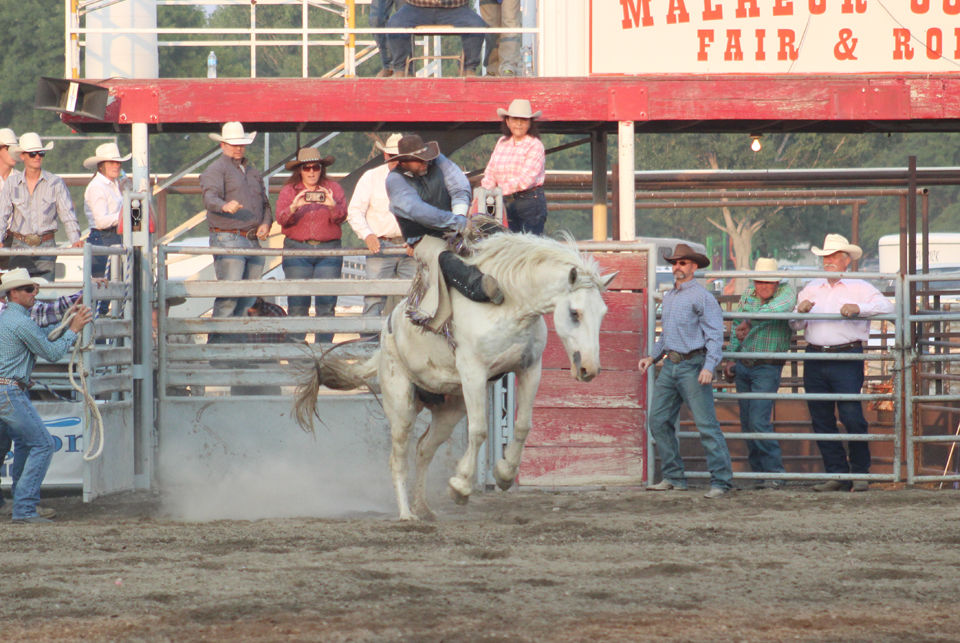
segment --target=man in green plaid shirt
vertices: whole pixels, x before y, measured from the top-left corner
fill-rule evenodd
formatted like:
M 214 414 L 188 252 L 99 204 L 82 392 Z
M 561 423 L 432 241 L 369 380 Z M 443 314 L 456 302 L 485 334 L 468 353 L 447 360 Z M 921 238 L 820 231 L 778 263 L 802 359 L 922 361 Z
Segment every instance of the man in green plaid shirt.
M 758 319 L 734 320 L 732 324 L 734 330 L 729 347 L 729 352 L 789 352 L 792 333 L 788 320 Z M 761 359 L 740 359 L 725 365 L 724 374 L 734 377 L 737 392 L 776 393 L 779 388 L 783 361 L 778 359 Z M 793 287 L 774 278 L 770 280 L 754 279 L 751 287 L 742 296 L 738 306 L 738 312 L 756 313 L 792 312 L 796 303 L 796 293 Z M 774 433 L 772 420 L 774 399 L 739 399 L 741 431 L 755 433 Z M 779 442 L 773 440 L 747 440 L 749 466 L 753 472 L 784 473 Z M 777 260 L 770 258 L 759 258 L 754 269 L 758 272 L 772 272 L 778 269 Z M 772 479 L 758 482 L 759 488 L 781 488 L 783 480 Z

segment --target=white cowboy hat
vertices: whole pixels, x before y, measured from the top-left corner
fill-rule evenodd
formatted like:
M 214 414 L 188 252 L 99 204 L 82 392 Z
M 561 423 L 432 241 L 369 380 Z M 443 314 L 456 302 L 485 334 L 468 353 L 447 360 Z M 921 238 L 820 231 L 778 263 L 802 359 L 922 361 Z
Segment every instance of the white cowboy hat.
M 252 143 L 256 136 L 257 132 L 245 133 L 243 126 L 240 122 L 235 121 L 225 123 L 222 127 L 221 134 L 210 133 L 209 136 L 212 140 L 233 145 L 248 145 Z
M 18 142 L 17 138 L 13 130 L 9 128 L 2 128 L 0 131 L 0 146 L 8 146 L 8 150 L 11 154 L 19 151 Z
M 514 99 L 510 104 L 507 110 L 500 108 L 496 109 L 499 117 L 505 117 L 510 116 L 519 118 L 534 119 L 538 118 L 542 115 L 542 111 L 532 112 L 532 107 L 530 101 L 525 99 Z
M 845 252 L 854 260 L 859 259 L 862 255 L 862 249 L 858 246 L 850 243 L 844 236 L 837 234 L 827 234 L 822 249 L 815 246 L 811 246 L 811 252 L 819 256 L 827 256 L 839 252 Z
M 778 270 L 778 262 L 773 258 L 760 257 L 756 260 L 754 271 L 757 272 L 774 272 Z M 779 278 L 763 279 L 754 277 L 754 281 L 773 283 L 779 283 Z
M 394 133 L 387 138 L 385 143 L 381 144 L 379 141 L 375 142 L 375 146 L 382 151 L 390 155 L 395 155 L 399 154 L 398 143 L 403 138 L 403 134 L 399 133 Z
M 125 156 L 121 156 L 119 149 L 116 143 L 111 142 L 99 145 L 96 149 L 95 155 L 87 158 L 82 163 L 85 168 L 90 170 L 94 170 L 100 162 L 107 161 L 124 162 L 132 158 L 132 153 Z
M 45 285 L 49 283 L 46 279 L 30 277 L 26 268 L 17 268 L 8 271 L 0 277 L 0 294 L 5 294 L 8 290 L 27 285 L 34 284 L 40 286 Z
M 29 152 L 48 151 L 54 148 L 54 141 L 48 142 L 46 146 L 43 146 L 39 135 L 33 132 L 27 132 L 20 137 L 18 145 L 18 151 L 23 152 Z

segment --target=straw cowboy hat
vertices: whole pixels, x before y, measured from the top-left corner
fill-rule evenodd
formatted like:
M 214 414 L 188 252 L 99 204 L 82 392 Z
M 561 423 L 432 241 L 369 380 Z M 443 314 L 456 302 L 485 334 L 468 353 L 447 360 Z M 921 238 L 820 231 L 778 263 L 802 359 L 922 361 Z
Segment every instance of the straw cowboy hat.
M 534 119 L 538 118 L 542 115 L 542 111 L 532 112 L 532 107 L 530 101 L 525 99 L 514 99 L 510 104 L 507 110 L 500 108 L 496 109 L 499 117 L 513 117 L 529 119 Z
M 705 255 L 695 252 L 691 247 L 684 243 L 680 243 L 675 248 L 671 256 L 664 256 L 664 260 L 672 264 L 681 259 L 685 259 L 693 261 L 697 264 L 699 268 L 704 268 L 710 265 L 710 261 Z
M 322 157 L 316 148 L 308 147 L 299 149 L 296 158 L 285 163 L 285 168 L 290 171 L 303 164 L 318 162 L 325 167 L 332 165 L 335 161 L 335 157 L 331 155 Z
M 29 152 L 48 151 L 54 148 L 54 141 L 48 142 L 46 146 L 43 146 L 39 135 L 33 132 L 27 132 L 20 137 L 18 145 L 18 151 L 23 152 Z
M 26 268 L 17 268 L 6 272 L 0 276 L 0 294 L 6 294 L 7 291 L 19 287 L 34 284 L 40 286 L 45 285 L 49 283 L 46 279 L 30 277 Z
M 778 270 L 778 262 L 773 258 L 760 257 L 756 260 L 754 271 L 757 272 L 774 272 Z M 754 282 L 779 283 L 779 279 L 777 278 L 764 279 L 758 278 L 754 278 Z
M 403 134 L 397 133 L 393 133 L 387 138 L 385 143 L 381 144 L 379 141 L 375 142 L 375 146 L 382 151 L 389 155 L 395 155 L 399 154 L 398 143 L 403 138 Z
M 412 160 L 431 161 L 438 157 L 440 153 L 438 144 L 435 140 L 425 144 L 423 140 L 419 135 L 411 134 L 402 137 L 397 144 L 397 154 L 391 157 L 389 161 L 401 161 Z
M 94 170 L 100 162 L 108 161 L 125 162 L 131 158 L 132 154 L 121 156 L 119 149 L 116 143 L 110 143 L 100 144 L 96 149 L 95 155 L 87 158 L 82 163 L 85 168 L 90 170 Z
M 17 138 L 13 130 L 9 128 L 2 128 L 0 131 L 0 146 L 8 146 L 10 153 L 14 153 L 19 151 Z
M 819 256 L 827 256 L 839 252 L 845 252 L 854 260 L 859 259 L 862 255 L 862 249 L 858 246 L 850 243 L 844 236 L 837 234 L 827 234 L 822 249 L 815 246 L 811 246 L 811 252 Z
M 225 123 L 222 127 L 221 134 L 210 133 L 209 137 L 213 140 L 219 143 L 227 143 L 233 145 L 248 145 L 252 143 L 256 136 L 257 132 L 245 133 L 243 126 L 240 122 L 233 121 Z

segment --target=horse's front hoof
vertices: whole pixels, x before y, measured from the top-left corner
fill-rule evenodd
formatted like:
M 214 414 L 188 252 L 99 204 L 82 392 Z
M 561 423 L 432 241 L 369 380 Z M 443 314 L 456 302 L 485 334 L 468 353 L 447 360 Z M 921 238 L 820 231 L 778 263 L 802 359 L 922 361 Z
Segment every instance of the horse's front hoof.
M 400 513 L 398 520 L 404 522 L 414 522 L 420 520 L 417 516 L 413 514 L 408 512 L 409 513 Z
M 459 505 L 467 504 L 472 489 L 468 483 L 457 477 L 451 477 L 448 482 L 451 496 L 455 503 Z
M 501 459 L 494 467 L 493 474 L 498 487 L 505 491 L 512 487 L 516 474 L 510 471 L 510 466 L 505 462 L 507 461 Z

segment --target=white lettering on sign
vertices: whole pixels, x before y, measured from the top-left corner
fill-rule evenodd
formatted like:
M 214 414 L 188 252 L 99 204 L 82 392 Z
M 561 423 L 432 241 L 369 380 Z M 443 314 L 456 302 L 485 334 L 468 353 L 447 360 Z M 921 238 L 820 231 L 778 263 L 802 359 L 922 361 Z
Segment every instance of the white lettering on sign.
M 591 0 L 591 74 L 731 73 L 810 74 L 905 72 L 960 72 L 960 0 Z

